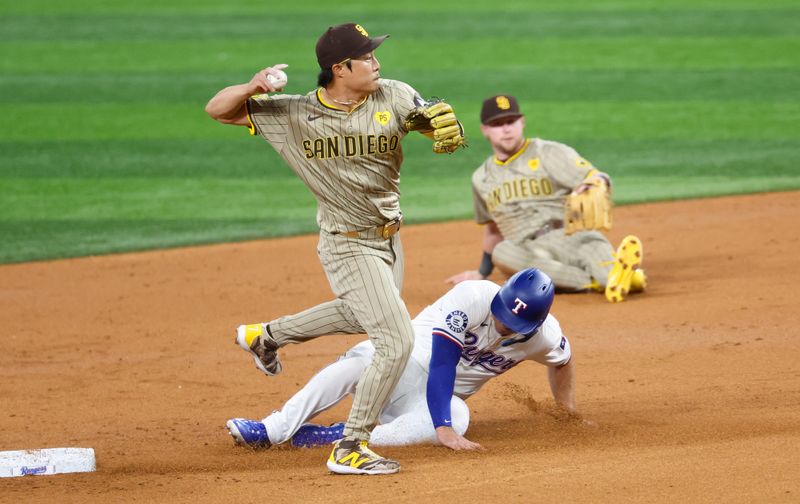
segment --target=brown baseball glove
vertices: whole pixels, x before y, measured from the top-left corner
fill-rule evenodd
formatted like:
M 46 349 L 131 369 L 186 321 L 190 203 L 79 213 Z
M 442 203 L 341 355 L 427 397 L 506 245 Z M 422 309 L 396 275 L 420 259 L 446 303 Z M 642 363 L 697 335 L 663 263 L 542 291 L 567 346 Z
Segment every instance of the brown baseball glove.
M 612 224 L 611 213 L 611 200 L 608 186 L 602 178 L 594 178 L 586 181 L 579 190 L 572 193 L 566 198 L 565 207 L 565 234 L 570 235 L 577 231 L 600 229 L 610 230 Z
M 426 103 L 412 110 L 404 121 L 406 131 L 417 131 L 434 140 L 433 149 L 434 153 L 452 153 L 460 147 L 466 147 L 463 127 L 456 117 L 451 106 L 442 100 L 433 98 Z

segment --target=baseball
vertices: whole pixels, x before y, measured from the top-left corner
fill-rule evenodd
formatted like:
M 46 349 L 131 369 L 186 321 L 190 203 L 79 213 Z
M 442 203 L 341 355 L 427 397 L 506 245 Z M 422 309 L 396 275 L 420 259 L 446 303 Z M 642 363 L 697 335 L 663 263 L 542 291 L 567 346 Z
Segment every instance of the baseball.
M 277 76 L 272 74 L 268 73 L 266 77 L 270 84 L 277 89 L 281 89 L 285 87 L 288 81 L 288 77 L 286 73 L 278 69 L 273 70 L 278 74 Z

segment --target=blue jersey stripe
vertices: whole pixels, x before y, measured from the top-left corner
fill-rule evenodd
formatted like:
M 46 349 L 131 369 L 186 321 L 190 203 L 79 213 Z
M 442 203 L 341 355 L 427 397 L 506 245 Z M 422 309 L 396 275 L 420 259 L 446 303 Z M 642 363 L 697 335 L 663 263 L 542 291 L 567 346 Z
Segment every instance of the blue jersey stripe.
M 463 348 L 463 343 L 456 338 L 452 335 L 445 331 L 434 328 L 432 331 L 432 335 L 440 336 L 445 338 L 451 341 L 456 344 L 461 348 Z

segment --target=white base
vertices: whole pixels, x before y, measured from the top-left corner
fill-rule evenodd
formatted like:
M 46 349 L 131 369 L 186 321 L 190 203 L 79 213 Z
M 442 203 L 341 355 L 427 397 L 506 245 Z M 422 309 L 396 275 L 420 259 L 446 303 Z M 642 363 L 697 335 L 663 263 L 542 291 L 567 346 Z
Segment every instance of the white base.
M 52 448 L 48 449 L 10 451 L 0 451 L 0 477 L 15 477 L 29 475 L 46 475 L 81 472 L 94 472 L 96 468 L 95 454 L 93 448 Z

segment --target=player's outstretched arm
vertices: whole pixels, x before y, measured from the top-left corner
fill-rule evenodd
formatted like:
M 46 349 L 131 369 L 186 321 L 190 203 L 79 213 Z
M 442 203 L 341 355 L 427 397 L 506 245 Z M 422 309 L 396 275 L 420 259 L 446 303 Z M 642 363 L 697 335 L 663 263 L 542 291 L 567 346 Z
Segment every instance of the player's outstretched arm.
M 248 83 L 240 84 L 227 87 L 218 92 L 206 105 L 205 110 L 212 118 L 222 123 L 245 126 L 250 126 L 247 115 L 246 102 L 251 96 L 264 93 L 273 92 L 278 90 L 266 76 L 271 74 L 277 78 L 287 65 L 279 64 L 272 67 L 268 67 L 256 73 Z
M 426 396 L 428 407 L 436 432 L 437 438 L 441 444 L 454 450 L 464 450 L 481 449 L 480 445 L 466 439 L 452 428 L 451 409 L 451 400 L 454 390 L 456 370 L 461 354 L 461 346 L 450 340 L 438 335 L 434 332 L 432 339 L 432 353 L 430 362 Z
M 556 403 L 563 407 L 567 411 L 573 414 L 577 414 L 575 402 L 575 368 L 574 359 L 570 359 L 568 363 L 562 366 L 548 368 L 548 378 L 551 390 Z

